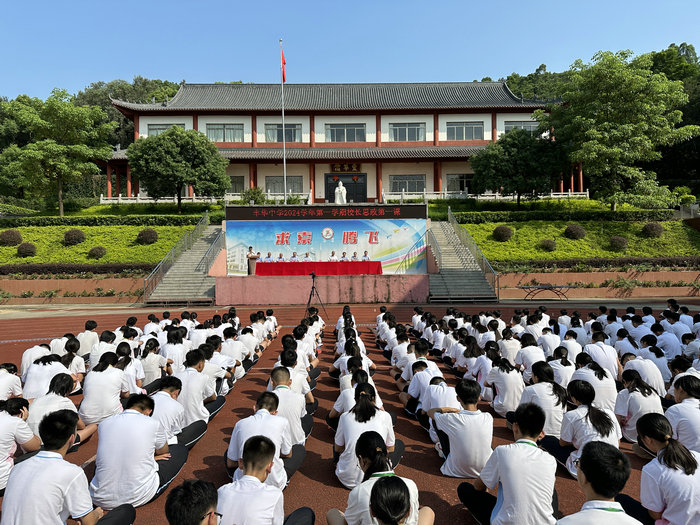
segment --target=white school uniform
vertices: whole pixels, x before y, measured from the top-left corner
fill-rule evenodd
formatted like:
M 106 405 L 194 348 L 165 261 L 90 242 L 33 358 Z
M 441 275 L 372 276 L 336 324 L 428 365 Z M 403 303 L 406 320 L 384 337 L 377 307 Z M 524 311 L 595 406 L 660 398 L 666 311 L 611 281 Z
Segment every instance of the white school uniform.
M 585 366 L 576 370 L 572 375 L 571 380 L 582 380 L 588 382 L 595 389 L 595 398 L 593 402 L 593 406 L 611 411 L 614 411 L 617 395 L 616 383 L 607 372 L 605 376 L 602 380 L 597 377 L 594 371 Z
M 542 361 L 546 361 L 544 351 L 540 348 L 536 346 L 529 346 L 520 349 L 516 355 L 515 360 L 515 365 L 521 365 L 524 367 L 523 372 L 523 379 L 525 383 L 529 383 L 532 377 L 532 365 L 537 362 Z
M 417 408 L 421 408 L 420 400 L 423 396 L 428 387 L 431 380 L 434 376 L 434 372 L 428 368 L 427 368 L 415 374 L 408 387 L 407 393 L 413 398 L 419 401 Z
M 645 465 L 642 469 L 640 492 L 640 501 L 645 508 L 654 512 L 662 513 L 662 519 L 656 521 L 672 525 L 682 525 L 698 523 L 700 519 L 700 470 L 696 470 L 694 474 L 689 476 L 679 469 L 672 469 L 668 467 L 657 457 Z M 700 464 L 700 453 L 692 451 L 696 463 Z
M 680 340 L 672 331 L 667 331 L 657 336 L 657 345 L 664 352 L 666 359 L 670 360 L 682 353 L 682 349 Z
M 440 469 L 442 473 L 447 476 L 463 478 L 477 478 L 492 452 L 491 445 L 493 434 L 493 418 L 489 413 L 485 413 L 478 410 L 474 412 L 462 409 L 459 413 L 434 413 L 434 420 L 436 428 L 448 435 L 450 446 L 450 452 Z
M 94 504 L 109 510 L 126 503 L 136 506 L 142 505 L 150 501 L 157 492 L 159 485 L 158 467 L 155 457 L 155 452 L 167 444 L 166 436 L 159 422 L 133 409 L 128 409 L 122 413 L 105 420 L 100 424 L 98 431 L 98 444 L 95 473 L 90 483 L 90 490 Z
M 355 405 L 355 388 L 351 387 L 352 388 L 345 389 L 341 391 L 333 406 L 333 409 L 340 414 L 350 411 Z M 375 397 L 375 406 L 380 409 L 383 407 L 383 403 L 379 396 L 378 392 Z M 373 382 L 369 383 L 375 386 Z
M 555 382 L 565 388 L 567 387 L 575 370 L 575 367 L 572 361 L 569 360 L 570 364 L 567 366 L 562 365 L 560 359 L 559 359 L 548 362 L 553 369 Z
M 472 366 L 470 366 L 464 378 L 473 377 L 481 386 L 481 396 L 483 401 L 490 402 L 492 399 L 492 389 L 488 388 L 484 386 L 487 377 L 493 366 L 492 362 L 484 353 L 481 356 L 477 357 Z
M 143 384 L 144 386 L 148 385 L 154 381 L 161 378 L 163 369 L 167 368 L 167 358 L 159 354 L 151 352 L 145 357 L 141 361 L 144 374 Z
M 639 355 L 639 348 L 634 347 L 627 337 L 616 341 L 614 345 L 618 355 L 620 357 L 627 353 L 631 353 L 635 355 L 635 356 Z
M 17 465 L 12 470 L 2 505 L 2 523 L 9 525 L 38 524 L 49 525 L 64 525 L 69 517 L 77 520 L 92 512 L 93 506 L 88 487 L 88 481 L 82 468 L 65 460 L 57 452 L 42 451 Z
M 433 376 L 442 376 L 442 373 L 438 365 L 433 361 L 428 360 L 426 357 L 419 357 L 414 359 L 416 361 L 420 360 L 425 361 L 428 367 L 427 370 L 431 370 L 433 372 Z M 413 377 L 412 362 L 407 364 L 403 370 L 401 375 L 401 379 L 405 381 L 411 381 Z M 415 355 L 415 353 L 410 355 Z
M 215 383 L 209 376 L 194 369 L 188 367 L 185 370 L 173 375 L 182 381 L 182 389 L 178 398 L 178 402 L 182 404 L 185 410 L 185 418 L 184 425 L 187 426 L 196 421 L 201 420 L 207 423 L 210 415 L 204 405 L 204 400 L 212 396 L 215 392 Z
M 80 347 L 77 353 L 78 356 L 82 357 L 90 353 L 93 346 L 99 343 L 99 338 L 98 334 L 94 331 L 90 330 L 91 331 L 85 331 L 78 334 L 77 338 L 80 343 Z
M 151 396 L 154 402 L 154 409 L 151 416 L 153 420 L 158 421 L 164 431 L 168 444 L 174 444 L 178 443 L 177 436 L 185 426 L 185 410 L 181 403 L 171 397 L 170 394 L 164 391 L 158 391 Z
M 368 479 L 355 487 L 349 492 L 347 506 L 344 516 L 348 525 L 373 525 L 377 522 L 371 517 L 370 510 L 370 498 L 372 489 L 375 483 L 382 477 L 391 476 L 396 475 L 391 471 L 373 473 Z M 410 497 L 410 512 L 403 524 L 406 525 L 418 525 L 419 500 L 419 495 L 417 486 L 412 480 L 401 477 L 408 489 Z
M 287 428 L 288 434 L 288 441 L 294 445 L 305 445 L 306 436 L 301 424 L 301 418 L 307 415 L 306 408 L 306 404 L 304 396 L 291 390 L 288 386 L 282 385 L 278 385 L 273 391 L 278 397 L 279 404 L 278 405 L 277 415 L 285 418 L 289 424 Z
M 520 405 L 527 403 L 533 403 L 539 406 L 544 412 L 546 417 L 545 424 L 543 429 L 546 435 L 558 437 L 560 436 L 562 420 L 567 408 L 566 400 L 563 404 L 557 404 L 558 400 L 550 383 L 540 382 L 526 387 L 520 399 Z
M 129 386 L 129 394 L 138 394 L 142 393 L 142 389 L 137 385 L 137 381 L 141 380 L 143 385 L 145 385 L 144 380 L 145 376 L 142 364 L 140 360 L 132 358 L 129 364 L 125 367 L 124 371 L 125 377 Z
M 110 366 L 106 370 L 99 372 L 92 371 L 86 375 L 83 385 L 84 396 L 79 409 L 79 415 L 85 424 L 100 423 L 108 417 L 121 413 L 123 409 L 120 399 L 121 392 L 128 392 L 129 386 L 123 371 Z
M 54 376 L 63 373 L 70 375 L 70 371 L 60 362 L 52 362 L 46 365 L 38 364 L 32 364 L 29 368 L 26 375 L 26 379 L 23 390 L 23 396 L 27 399 L 35 399 L 48 393 L 50 383 Z
M 101 341 L 94 345 L 90 351 L 89 362 L 90 368 L 94 368 L 98 363 L 102 355 L 107 352 L 112 352 L 116 353 L 116 345 Z
M 282 525 L 284 520 L 284 497 L 281 489 L 262 482 L 256 477 L 245 475 L 236 480 L 223 486 L 218 489 L 218 497 L 217 510 L 222 516 L 220 525 Z
M 22 395 L 22 387 L 20 378 L 15 374 L 11 374 L 6 370 L 0 368 L 0 400 L 4 401 L 12 397 L 16 397 Z
M 68 410 L 77 413 L 78 411 L 74 403 L 66 397 L 60 396 L 54 393 L 49 393 L 46 395 L 38 398 L 29 406 L 29 415 L 26 421 L 33 433 L 38 436 L 39 434 L 39 425 L 44 417 L 49 414 L 61 410 Z
M 588 525 L 592 524 L 601 525 L 640 525 L 639 521 L 626 514 L 620 504 L 614 501 L 592 500 L 584 503 L 580 511 L 571 515 L 562 518 L 555 523 L 558 525 Z
M 462 408 L 457 397 L 455 388 L 448 386 L 445 381 L 437 385 L 429 385 L 422 401 L 422 409 L 426 412 L 433 408 L 453 408 L 461 410 Z M 433 424 L 431 423 L 428 431 L 432 441 L 436 444 L 439 440 Z
M 355 454 L 355 444 L 362 433 L 372 430 L 379 433 L 388 448 L 395 446 L 395 438 L 391 416 L 382 410 L 377 410 L 371 420 L 361 423 L 356 421 L 354 412 L 347 412 L 341 415 L 335 437 L 335 444 L 344 447 L 336 467 L 335 474 L 344 486 L 351 489 L 361 483 L 363 475 L 362 471 L 359 467 Z
M 184 371 L 185 367 L 184 363 L 186 354 L 185 345 L 183 344 L 166 344 L 162 346 L 161 345 L 159 353 L 167 359 L 172 360 L 171 367 L 174 374 Z
M 652 413 L 663 414 L 663 409 L 661 403 L 661 398 L 653 392 L 649 396 L 645 396 L 636 390 L 630 393 L 628 389 L 623 389 L 618 394 L 614 411 L 616 415 L 621 416 L 624 420 L 621 427 L 622 434 L 628 441 L 637 442 L 637 437 L 636 424 L 639 418 L 648 413 Z
M 640 375 L 643 380 L 653 388 L 659 396 L 665 396 L 666 392 L 665 383 L 661 372 L 654 362 L 640 356 L 627 362 L 624 367 L 624 370 L 636 370 Z
M 19 417 L 12 416 L 3 410 L 0 414 L 0 490 L 6 487 L 7 481 L 14 464 L 13 456 L 18 449 L 18 444 L 21 445 L 25 444 L 33 438 L 34 434 L 24 420 Z
M 619 441 L 622 436 L 621 431 L 616 416 L 611 410 L 603 409 L 606 414 L 611 418 L 614 427 L 611 433 L 606 436 L 600 435 L 587 418 L 588 410 L 588 406 L 580 406 L 576 409 L 568 412 L 563 417 L 560 439 L 572 443 L 575 448 L 568 457 L 566 463 L 566 467 L 575 479 L 577 476 L 577 468 L 574 461 L 581 457 L 581 451 L 584 445 L 592 441 L 601 441 L 619 448 Z
M 531 525 L 554 524 L 552 503 L 557 465 L 553 457 L 546 452 L 538 448 L 534 442 L 526 439 L 521 439 L 514 443 L 496 447 L 481 471 L 480 478 L 489 489 L 498 488 L 497 502 L 490 520 L 491 525 Z
M 501 339 L 498 343 L 499 348 L 501 356 L 506 359 L 514 366 L 515 364 L 515 357 L 517 353 L 521 348 L 521 344 L 516 338 L 512 338 L 510 339 Z
M 23 383 L 26 381 L 26 374 L 30 366 L 35 360 L 39 358 L 50 354 L 50 350 L 42 346 L 36 345 L 24 351 L 21 361 L 20 368 L 20 377 Z
M 555 334 L 550 332 L 542 335 L 537 341 L 537 345 L 541 347 L 545 353 L 546 357 L 550 357 L 553 355 L 554 349 L 561 345 L 561 340 L 559 336 Z
M 499 415 L 504 416 L 507 412 L 516 410 L 525 387 L 521 373 L 517 370 L 513 370 L 508 373 L 503 372 L 499 367 L 493 367 L 486 378 L 486 383 L 493 385 L 496 389 L 496 395 L 491 405 Z
M 146 334 L 157 333 L 161 331 L 161 327 L 158 323 L 150 322 L 144 326 L 143 333 Z
M 568 360 L 574 363 L 577 355 L 582 351 L 582 345 L 575 339 L 565 339 L 561 341 L 560 346 L 564 346 L 568 351 L 568 357 L 567 355 Z
M 610 374 L 613 379 L 617 378 L 619 374 L 617 353 L 614 348 L 601 342 L 585 345 L 583 351 L 591 356 L 591 358 Z
M 700 400 L 693 398 L 686 398 L 680 403 L 675 404 L 667 409 L 665 414 L 673 429 L 673 437 L 679 441 L 690 450 L 700 453 Z

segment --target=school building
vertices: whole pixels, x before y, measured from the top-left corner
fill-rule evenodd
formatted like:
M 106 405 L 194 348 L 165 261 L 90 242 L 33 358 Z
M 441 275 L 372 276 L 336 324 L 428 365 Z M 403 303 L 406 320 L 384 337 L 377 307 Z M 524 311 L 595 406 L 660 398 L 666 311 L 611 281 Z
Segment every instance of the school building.
M 237 194 L 247 188 L 257 187 L 272 195 L 283 195 L 283 133 L 286 141 L 287 189 L 315 203 L 333 202 L 338 180 L 347 188 L 347 202 L 382 202 L 387 195 L 428 193 L 443 196 L 464 196 L 468 191 L 473 172 L 468 158 L 511 129 L 520 127 L 535 132 L 538 123 L 531 118 L 533 110 L 544 108 L 544 102 L 523 100 L 515 96 L 504 82 L 451 82 L 439 83 L 332 84 L 284 84 L 285 124 L 283 130 L 281 114 L 281 89 L 279 84 L 183 84 L 172 99 L 162 103 L 135 103 L 113 99 L 114 106 L 135 124 L 135 138 L 157 135 L 172 126 L 199 130 L 215 143 L 223 157 L 229 160 L 230 193 Z M 130 199 L 139 194 L 139 184 L 129 169 L 125 150 L 117 150 L 107 165 L 107 199 L 121 194 Z M 554 185 L 554 192 L 584 192 L 582 170 L 580 165 Z

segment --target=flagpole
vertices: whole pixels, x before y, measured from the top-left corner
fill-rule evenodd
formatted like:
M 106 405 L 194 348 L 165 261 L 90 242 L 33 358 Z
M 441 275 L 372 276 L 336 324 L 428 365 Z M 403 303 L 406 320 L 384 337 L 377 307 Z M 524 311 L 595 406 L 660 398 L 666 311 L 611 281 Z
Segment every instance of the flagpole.
M 283 160 L 283 176 L 284 198 L 284 204 L 287 205 L 287 180 L 286 157 L 286 129 L 285 124 L 284 101 L 284 65 L 283 60 L 282 39 L 279 40 L 280 46 L 280 53 L 281 95 L 282 123 L 282 138 Z

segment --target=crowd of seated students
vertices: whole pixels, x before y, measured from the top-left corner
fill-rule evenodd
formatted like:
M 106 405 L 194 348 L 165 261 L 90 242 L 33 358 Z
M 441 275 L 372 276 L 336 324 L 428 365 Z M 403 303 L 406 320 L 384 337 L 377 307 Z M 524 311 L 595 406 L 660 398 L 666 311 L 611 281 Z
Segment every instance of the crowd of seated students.
M 416 482 L 396 475 L 405 447 L 394 431 L 397 415 L 386 411 L 372 378 L 382 355 L 406 412 L 397 416 L 416 419 L 434 445 L 443 475 L 472 480 L 461 483 L 457 495 L 479 523 L 652 523 L 659 518 L 670 524 L 700 523 L 700 316 L 670 299 L 665 311 L 605 308 L 585 314 L 563 310 L 556 319 L 544 308 L 517 311 L 508 321 L 495 311 L 468 315 L 451 307 L 442 315 L 417 307 L 410 323 L 404 325 L 383 305 L 376 320 L 376 355 L 369 352 L 348 306 L 335 323 L 335 350 L 324 381 L 338 381 L 338 397 L 325 421 L 336 432 L 332 445 L 337 481 L 349 490 L 346 509 L 327 512 L 328 524 L 432 524 L 436 518 L 430 507 L 421 507 Z M 1 523 L 64 523 L 68 517 L 84 523 L 133 523 L 136 508 L 156 499 L 173 481 L 229 394 L 280 333 L 273 311 L 254 312 L 244 327 L 234 310 L 199 323 L 196 313 L 150 315 L 142 330 L 133 316 L 117 329 L 98 332 L 96 321 L 86 321 L 84 333 L 65 335 L 25 350 L 19 368 L 9 362 L 0 366 L 0 488 L 4 492 Z M 312 394 L 321 373 L 319 354 L 324 341 L 330 345 L 330 331 L 313 307 L 299 325 L 280 338 L 281 348 L 266 389 L 258 394 L 254 411 L 236 422 L 222 464 L 233 480 L 218 489 L 206 480 L 188 480 L 171 490 L 165 505 L 167 519 L 172 525 L 254 523 L 314 524 L 315 515 L 305 506 L 284 517 L 284 490 L 302 463 L 318 403 Z M 579 513 L 562 518 L 554 485 L 558 463 L 578 482 L 587 500 Z M 639 498 L 620 495 L 630 474 L 630 460 L 618 449 L 621 439 L 633 444 L 634 453 L 646 459 Z M 95 433 L 98 441 L 94 476 L 89 482 L 82 470 L 64 459 Z M 505 418 L 515 442 L 492 448 L 494 418 Z M 79 407 L 69 397 L 77 393 L 84 395 Z M 487 403 L 492 410 L 479 410 L 479 403 Z M 486 490 L 499 488 L 495 497 Z

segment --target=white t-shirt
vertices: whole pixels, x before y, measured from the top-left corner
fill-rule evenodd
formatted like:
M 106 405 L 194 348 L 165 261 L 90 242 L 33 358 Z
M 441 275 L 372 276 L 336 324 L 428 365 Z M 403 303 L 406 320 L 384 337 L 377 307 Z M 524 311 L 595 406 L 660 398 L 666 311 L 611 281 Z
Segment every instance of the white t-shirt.
M 12 416 L 4 411 L 0 411 L 0 489 L 5 488 L 10 472 L 14 465 L 13 456 L 18 450 L 17 444 L 22 445 L 33 439 L 34 435 L 27 423 L 19 417 Z M 19 454 L 23 453 L 20 449 Z
M 444 381 L 437 385 L 429 385 L 423 397 L 422 403 L 422 408 L 426 413 L 433 408 L 443 408 L 447 407 L 461 410 L 461 405 L 457 397 L 455 388 L 449 386 Z M 431 422 L 429 430 L 429 434 L 433 442 L 437 443 L 439 440 L 433 424 Z
M 503 372 L 499 367 L 493 367 L 486 378 L 486 383 L 495 387 L 496 391 L 496 395 L 491 405 L 499 415 L 504 416 L 507 412 L 516 410 L 525 387 L 521 373 L 517 370 L 513 370 L 508 373 Z
M 575 367 L 572 361 L 569 360 L 570 365 L 566 366 L 562 365 L 560 359 L 559 359 L 548 362 L 553 369 L 555 381 L 560 385 L 565 388 L 567 387 L 575 370 Z
M 89 364 L 91 369 L 95 367 L 98 363 L 100 359 L 103 354 L 108 352 L 112 352 L 116 353 L 116 345 L 106 342 L 100 341 L 95 345 L 93 346 L 90 352 L 89 359 Z
M 77 413 L 77 409 L 74 403 L 66 397 L 60 396 L 54 393 L 49 393 L 46 395 L 38 398 L 29 406 L 29 414 L 26 422 L 35 435 L 39 436 L 39 425 L 45 416 L 57 411 L 66 409 Z
M 52 362 L 46 365 L 38 364 L 31 364 L 27 372 L 23 392 L 23 396 L 27 399 L 35 399 L 48 393 L 50 383 L 54 376 L 61 373 L 70 374 L 70 371 L 60 362 Z
M 614 501 L 592 500 L 584 503 L 580 511 L 574 514 L 564 517 L 557 521 L 557 525 L 588 525 L 592 524 L 601 525 L 640 525 L 639 521 L 624 513 L 622 506 L 618 503 Z
M 555 459 L 546 452 L 538 448 L 533 441 L 522 439 L 515 443 L 496 447 L 481 471 L 480 478 L 489 489 L 498 487 L 497 502 L 491 517 L 491 525 L 515 524 L 527 525 L 554 524 L 552 503 L 557 465 Z
M 161 378 L 163 369 L 167 366 L 167 358 L 156 353 L 151 352 L 140 361 L 142 366 L 144 375 L 143 384 L 145 386 Z
M 662 375 L 659 369 L 654 362 L 639 356 L 634 359 L 627 361 L 624 367 L 624 370 L 632 369 L 637 371 L 643 380 L 653 388 L 662 397 L 666 395 L 665 383 Z
M 593 402 L 593 406 L 611 411 L 614 411 L 617 395 L 617 390 L 615 382 L 606 371 L 606 376 L 601 380 L 596 376 L 594 371 L 586 366 L 576 370 L 572 375 L 571 380 L 582 380 L 588 382 L 595 389 L 595 397 Z
M 20 370 L 20 376 L 22 381 L 25 382 L 27 372 L 31 364 L 37 359 L 41 357 L 46 356 L 50 354 L 50 350 L 42 346 L 36 345 L 24 351 L 21 361 Z
M 340 414 L 347 412 L 355 406 L 355 388 L 349 388 L 341 391 L 333 406 L 333 409 Z M 375 407 L 382 409 L 383 403 L 378 394 L 375 397 Z M 369 383 L 374 386 L 373 382 Z
M 231 483 L 224 485 L 218 489 L 218 496 L 217 511 L 222 514 L 221 525 L 282 525 L 284 520 L 284 500 L 282 490 L 267 483 L 263 483 L 256 477 L 245 475 Z
M 628 441 L 637 442 L 637 437 L 636 424 L 639 418 L 645 414 L 650 413 L 654 413 L 663 414 L 663 411 L 660 398 L 657 394 L 653 393 L 646 397 L 636 390 L 630 393 L 628 389 L 623 389 L 618 394 L 614 410 L 615 414 L 622 417 L 623 421 L 621 429 L 623 435 Z
M 98 431 L 98 444 L 95 473 L 90 485 L 90 490 L 94 504 L 109 510 L 126 503 L 136 506 L 142 505 L 150 501 L 157 492 L 159 485 L 158 467 L 155 457 L 155 451 L 165 446 L 167 442 L 165 434 L 159 422 L 133 409 L 129 409 L 100 423 Z
M 372 519 L 369 508 L 371 492 L 376 481 L 382 477 L 395 475 L 390 471 L 378 472 L 374 474 L 367 480 L 354 487 L 350 492 L 348 496 L 347 508 L 345 512 L 345 520 L 348 525 L 374 525 L 377 521 Z M 410 512 L 403 525 L 418 525 L 419 498 L 419 493 L 416 485 L 412 480 L 401 477 L 408 489 L 410 497 Z
M 143 381 L 145 377 L 143 366 L 140 360 L 132 358 L 129 364 L 125 367 L 124 371 L 127 382 L 129 386 L 129 390 L 130 394 L 141 394 L 141 388 L 137 384 L 137 380 L 141 380 L 143 385 L 146 385 Z
M 99 337 L 97 333 L 93 331 L 85 331 L 78 334 L 77 338 L 80 343 L 80 347 L 77 353 L 78 356 L 82 357 L 89 354 L 94 345 L 99 344 Z
M 575 479 L 577 476 L 577 469 L 574 463 L 580 457 L 583 446 L 589 442 L 594 441 L 601 441 L 619 448 L 619 441 L 622 436 L 620 428 L 615 414 L 610 410 L 605 409 L 604 412 L 611 418 L 614 427 L 611 433 L 606 436 L 602 436 L 593 426 L 587 418 L 588 410 L 588 406 L 580 406 L 576 409 L 568 412 L 563 417 L 560 439 L 572 443 L 575 448 L 569 456 L 566 463 L 566 467 Z
M 285 418 L 288 422 L 288 439 L 293 445 L 298 444 L 303 445 L 306 440 L 306 436 L 301 424 L 301 418 L 307 415 L 306 404 L 304 396 L 291 390 L 288 386 L 281 385 L 276 387 L 273 391 L 278 397 L 279 402 L 278 406 L 277 415 Z
M 120 399 L 121 392 L 128 392 L 129 386 L 123 371 L 110 366 L 106 370 L 99 372 L 91 371 L 86 375 L 83 386 L 84 395 L 79 410 L 80 417 L 85 424 L 100 423 L 108 417 L 121 413 L 123 409 Z
M 335 445 L 344 446 L 335 470 L 336 475 L 344 486 L 351 489 L 358 485 L 362 481 L 363 473 L 359 467 L 355 453 L 355 445 L 357 440 L 362 433 L 372 430 L 378 432 L 385 442 L 387 447 L 393 447 L 395 443 L 395 438 L 391 416 L 382 410 L 377 410 L 371 420 L 361 423 L 356 421 L 354 412 L 346 412 L 341 415 L 335 437 Z
M 523 381 L 528 384 L 532 377 L 532 366 L 535 362 L 546 361 L 544 352 L 541 348 L 534 346 L 529 346 L 520 349 L 516 355 L 515 360 L 516 365 L 521 365 L 524 367 L 523 372 Z
M 674 525 L 696 524 L 700 522 L 700 470 L 696 470 L 694 474 L 689 476 L 679 469 L 670 469 L 657 458 L 652 460 L 643 467 L 641 477 L 640 497 L 642 505 L 649 510 L 662 513 L 663 523 Z M 692 450 L 696 463 L 700 465 L 700 454 Z
M 515 357 L 520 349 L 521 345 L 519 341 L 514 338 L 509 339 L 502 339 L 498 341 L 498 344 L 501 356 L 509 361 L 511 365 L 515 365 Z
M 57 452 L 41 451 L 38 454 L 20 463 L 12 470 L 2 505 L 2 523 L 9 525 L 40 524 L 51 525 L 64 525 L 69 517 L 77 520 L 92 512 L 93 506 L 88 487 L 88 482 L 84 472 L 79 466 L 66 461 Z
M 492 452 L 491 445 L 493 434 L 493 418 L 490 414 L 479 411 L 474 412 L 462 410 L 458 413 L 434 413 L 434 422 L 437 429 L 443 432 L 448 436 L 450 444 L 450 452 L 440 470 L 446 476 L 465 478 L 477 478 Z
M 558 399 L 553 391 L 553 386 L 549 383 L 541 382 L 526 387 L 521 397 L 520 404 L 530 403 L 534 403 L 543 409 L 546 417 L 544 428 L 545 435 L 554 436 L 558 438 L 560 435 L 563 416 L 567 409 L 567 404 L 565 400 L 563 404 L 558 404 Z
M 652 361 L 658 368 L 662 376 L 664 382 L 671 382 L 672 374 L 668 366 L 668 362 L 665 355 L 658 357 L 652 352 L 647 348 L 641 348 L 639 355 L 645 359 Z
M 700 453 L 700 400 L 693 398 L 687 398 L 680 402 L 668 408 L 665 415 L 671 424 L 673 431 L 674 437 L 689 449 L 694 451 Z
M 12 397 L 16 397 L 22 395 L 22 387 L 20 378 L 15 374 L 11 374 L 6 370 L 0 368 L 0 400 L 6 400 Z
M 618 362 L 616 350 L 612 347 L 601 342 L 598 342 L 593 344 L 589 344 L 584 347 L 583 351 L 591 356 L 591 358 L 610 374 L 610 376 L 614 379 L 618 377 Z
M 177 401 L 182 404 L 185 410 L 185 417 L 184 426 L 187 426 L 196 421 L 201 420 L 207 423 L 210 415 L 208 411 L 204 406 L 204 400 L 212 396 L 215 392 L 215 382 L 205 374 L 199 372 L 193 368 L 187 368 L 182 372 L 173 375 L 182 381 L 182 388 Z
M 184 344 L 166 344 L 160 347 L 160 354 L 166 358 L 172 360 L 171 369 L 172 367 L 173 374 L 184 371 L 185 367 L 184 363 L 186 352 Z
M 582 346 L 577 339 L 563 339 L 560 346 L 564 346 L 568 351 L 568 357 L 567 355 L 568 360 L 574 363 L 577 355 L 582 351 Z
M 559 336 L 555 334 L 550 332 L 542 335 L 537 341 L 538 346 L 542 348 L 548 358 L 553 355 L 554 349 L 561 345 L 561 340 Z
M 151 418 L 159 422 L 166 436 L 168 444 L 175 444 L 179 441 L 176 436 L 180 433 L 185 426 L 185 410 L 181 403 L 171 397 L 169 393 L 164 391 L 158 391 L 151 396 L 154 402 L 154 409 Z

